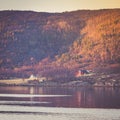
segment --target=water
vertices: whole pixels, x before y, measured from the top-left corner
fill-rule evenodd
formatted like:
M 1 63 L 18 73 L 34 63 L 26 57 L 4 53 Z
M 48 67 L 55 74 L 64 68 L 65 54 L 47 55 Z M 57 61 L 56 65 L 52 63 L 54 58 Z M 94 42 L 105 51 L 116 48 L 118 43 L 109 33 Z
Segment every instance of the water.
M 73 88 L 57 88 L 47 87 L 49 88 L 41 87 L 23 87 L 19 86 L 13 87 L 7 86 L 9 87 L 1 86 L 0 87 L 0 120 L 22 120 L 26 119 L 33 120 L 63 120 L 120 120 L 120 88 L 111 88 L 113 87 L 107 88 L 81 88 L 77 89 Z
M 20 106 L 11 106 L 13 107 L 7 106 L 1 106 L 3 111 L 6 111 L 1 113 L 0 114 L 0 120 L 23 120 L 27 119 L 32 120 L 120 120 L 120 110 L 116 109 L 101 109 L 81 108 L 71 108 L 73 109 L 68 108 L 64 108 L 46 107 L 30 107 L 24 106 L 26 107 Z

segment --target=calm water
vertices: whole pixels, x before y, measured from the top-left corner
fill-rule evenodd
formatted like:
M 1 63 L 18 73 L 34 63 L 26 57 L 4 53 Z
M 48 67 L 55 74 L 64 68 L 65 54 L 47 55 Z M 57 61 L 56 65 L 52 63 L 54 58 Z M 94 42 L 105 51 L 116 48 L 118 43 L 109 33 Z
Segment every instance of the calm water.
M 4 87 L 0 86 L 0 105 L 7 105 L 32 106 L 38 106 L 57 107 L 61 107 L 80 108 L 120 108 L 120 88 L 110 88 L 112 87 L 106 88 L 87 88 L 73 89 L 57 88 L 53 88 L 47 87 L 49 88 L 39 87 L 17 87 L 19 86 L 13 87 Z
M 0 86 L 0 120 L 4 119 L 5 120 L 22 120 L 26 119 L 33 120 L 45 120 L 49 119 L 54 120 L 54 119 L 61 120 L 91 120 L 120 120 L 120 88 L 114 88 L 108 87 L 110 88 L 81 88 L 77 89 L 73 88 L 55 88 L 47 87 L 49 88 L 39 87 L 23 87 L 19 86 L 13 87 L 4 87 Z

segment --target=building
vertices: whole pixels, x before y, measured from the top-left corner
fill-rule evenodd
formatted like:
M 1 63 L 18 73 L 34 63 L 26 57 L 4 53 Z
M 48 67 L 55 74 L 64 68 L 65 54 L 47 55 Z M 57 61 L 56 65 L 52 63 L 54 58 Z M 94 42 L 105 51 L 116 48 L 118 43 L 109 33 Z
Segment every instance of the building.
M 75 76 L 75 77 L 79 77 L 90 73 L 89 72 L 88 70 L 78 70 Z

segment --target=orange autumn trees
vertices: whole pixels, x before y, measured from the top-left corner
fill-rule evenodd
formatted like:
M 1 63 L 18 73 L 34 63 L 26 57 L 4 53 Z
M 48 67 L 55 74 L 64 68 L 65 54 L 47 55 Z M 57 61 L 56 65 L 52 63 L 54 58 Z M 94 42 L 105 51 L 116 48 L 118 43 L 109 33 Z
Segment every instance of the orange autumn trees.
M 81 33 L 84 34 L 85 34 L 82 40 L 81 47 L 82 45 L 82 49 L 81 54 L 82 54 L 87 57 L 92 59 L 97 62 L 97 61 L 106 62 L 120 62 L 120 28 L 120 13 L 119 13 L 116 11 L 106 11 L 106 12 L 97 16 L 93 18 L 88 19 L 88 21 L 86 21 L 86 25 L 83 29 Z
M 56 73 L 56 76 L 73 76 L 75 71 L 79 69 L 87 66 L 91 64 L 102 63 L 106 64 L 113 63 L 120 63 L 120 9 L 108 9 L 106 10 L 81 10 L 69 12 L 57 13 L 45 13 L 29 11 L 0 11 L 0 72 L 0 76 L 7 76 L 2 74 L 4 70 L 15 76 L 19 74 L 20 77 L 24 72 L 24 76 L 28 76 L 33 73 L 36 74 L 43 74 L 46 76 L 54 76 Z M 48 57 L 49 59 L 46 63 L 45 61 Z

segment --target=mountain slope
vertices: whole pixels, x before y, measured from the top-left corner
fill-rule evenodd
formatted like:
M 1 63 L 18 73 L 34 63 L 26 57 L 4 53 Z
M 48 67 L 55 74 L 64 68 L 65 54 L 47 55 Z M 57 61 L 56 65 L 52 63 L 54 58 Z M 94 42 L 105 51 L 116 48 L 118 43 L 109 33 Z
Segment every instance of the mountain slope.
M 43 73 L 46 75 L 55 73 L 56 69 L 61 69 L 61 74 L 65 73 L 73 75 L 73 71 L 81 66 L 87 65 L 91 63 L 119 63 L 120 61 L 120 9 L 113 9 L 109 10 L 82 10 L 70 12 L 60 13 L 43 13 L 28 11 L 0 11 L 0 62 L 1 74 L 3 74 L 5 70 L 9 69 L 17 76 L 19 71 L 24 72 L 22 71 L 27 71 L 26 73 L 30 74 L 33 72 L 38 73 L 43 70 L 47 72 Z M 47 62 L 42 62 L 47 59 Z M 55 70 L 52 68 L 55 67 Z M 15 74 L 16 70 L 17 73 Z M 30 73 L 28 71 L 31 71 Z

